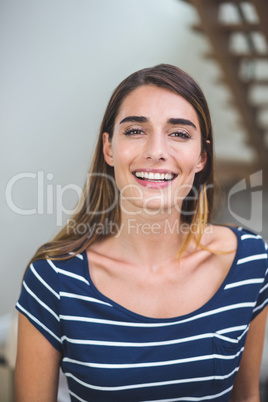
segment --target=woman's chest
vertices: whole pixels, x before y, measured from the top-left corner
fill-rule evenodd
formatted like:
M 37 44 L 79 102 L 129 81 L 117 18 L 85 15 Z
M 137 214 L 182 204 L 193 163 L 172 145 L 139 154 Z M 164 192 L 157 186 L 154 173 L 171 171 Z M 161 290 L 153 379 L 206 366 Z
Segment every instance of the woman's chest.
M 155 271 L 136 269 L 131 266 L 124 264 L 109 268 L 100 264 L 90 265 L 90 271 L 93 282 L 97 290 L 106 297 L 121 306 L 137 314 L 149 317 L 158 318 L 171 318 L 191 313 L 205 305 L 217 292 L 224 280 L 228 272 L 229 267 L 226 268 L 210 262 L 191 267 L 181 265 L 176 262 L 172 267 L 168 266 L 161 270 Z
M 185 396 L 199 398 L 220 393 L 227 399 L 219 399 L 226 402 L 241 358 L 247 325 L 234 325 L 240 322 L 236 319 L 237 311 L 228 310 L 220 312 L 214 309 L 199 310 L 195 313 L 174 319 L 156 319 L 139 316 L 115 304 L 109 304 L 107 300 L 91 297 L 91 300 L 79 300 L 72 309 L 77 314 L 62 321 L 64 336 L 64 353 L 62 365 L 68 379 L 72 393 L 85 400 L 114 401 L 133 401 L 171 399 Z M 97 296 L 94 291 L 91 296 Z

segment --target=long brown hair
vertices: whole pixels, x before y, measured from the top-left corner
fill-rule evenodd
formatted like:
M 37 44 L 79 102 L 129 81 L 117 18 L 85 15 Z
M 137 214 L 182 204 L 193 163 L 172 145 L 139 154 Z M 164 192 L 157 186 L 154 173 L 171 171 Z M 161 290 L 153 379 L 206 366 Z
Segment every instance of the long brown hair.
M 121 82 L 114 91 L 107 106 L 100 128 L 98 140 L 89 173 L 75 213 L 66 225 L 60 231 L 53 240 L 41 246 L 32 258 L 31 262 L 43 258 L 64 259 L 70 258 L 73 254 L 77 254 L 82 252 L 95 242 L 116 233 L 120 226 L 120 211 L 119 194 L 114 179 L 114 169 L 105 162 L 102 149 L 102 134 L 107 131 L 111 140 L 113 135 L 115 119 L 124 100 L 130 93 L 140 86 L 151 85 L 167 89 L 181 96 L 192 105 L 198 116 L 201 132 L 201 152 L 206 152 L 207 156 L 206 164 L 202 171 L 196 173 L 192 189 L 183 202 L 181 220 L 191 226 L 194 222 L 199 229 L 195 235 L 189 230 L 181 250 L 185 249 L 193 237 L 199 245 L 205 225 L 211 216 L 213 200 L 213 147 L 212 128 L 210 114 L 204 94 L 197 83 L 186 73 L 177 67 L 166 64 L 161 64 L 151 68 L 146 68 L 135 72 Z M 94 230 L 102 227 L 107 230 Z

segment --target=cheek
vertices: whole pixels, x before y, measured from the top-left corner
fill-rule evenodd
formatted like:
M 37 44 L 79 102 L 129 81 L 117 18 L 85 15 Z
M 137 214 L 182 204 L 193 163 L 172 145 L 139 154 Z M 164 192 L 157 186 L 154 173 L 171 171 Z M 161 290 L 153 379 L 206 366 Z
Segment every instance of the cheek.
M 128 149 L 123 149 L 122 147 L 116 151 L 113 155 L 114 165 L 114 172 L 116 183 L 119 189 L 123 187 L 122 186 L 126 185 L 129 180 L 130 168 L 131 158 L 131 154 Z
M 121 145 L 115 143 L 113 149 L 114 168 L 117 169 L 121 168 L 119 169 L 129 170 L 132 159 L 133 161 L 133 157 L 134 151 L 126 144 L 127 145 L 119 144 Z
M 185 149 L 183 153 L 178 153 L 178 155 L 179 155 L 177 159 L 179 164 L 184 171 L 189 173 L 195 172 L 195 170 L 200 161 L 201 157 L 200 155 L 200 151 L 199 147 L 194 147 L 196 148 L 189 149 Z
M 192 188 L 197 170 L 198 164 L 200 160 L 200 156 L 199 149 L 198 148 L 185 152 L 180 155 L 180 161 L 179 161 L 181 172 L 178 177 L 176 192 L 181 198 L 185 198 L 188 194 Z

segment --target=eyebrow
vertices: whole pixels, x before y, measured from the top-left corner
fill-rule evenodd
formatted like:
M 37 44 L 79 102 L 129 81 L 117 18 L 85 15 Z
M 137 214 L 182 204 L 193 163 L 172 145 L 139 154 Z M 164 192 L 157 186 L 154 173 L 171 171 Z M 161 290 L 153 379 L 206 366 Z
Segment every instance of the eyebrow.
M 138 122 L 142 123 L 150 121 L 148 120 L 149 119 L 143 116 L 129 116 L 120 121 L 120 124 L 127 122 Z
M 169 124 L 173 124 L 175 125 L 179 124 L 184 125 L 188 125 L 194 127 L 196 129 L 197 129 L 196 125 L 190 120 L 182 118 L 170 118 L 168 121 Z
M 177 125 L 179 124 L 184 125 L 188 125 L 193 127 L 196 129 L 197 129 L 196 125 L 190 120 L 182 118 L 170 118 L 169 120 L 168 118 L 168 123 L 173 125 Z M 127 122 L 135 122 L 144 123 L 149 121 L 149 119 L 147 117 L 143 116 L 128 116 L 126 117 L 120 121 L 120 124 Z

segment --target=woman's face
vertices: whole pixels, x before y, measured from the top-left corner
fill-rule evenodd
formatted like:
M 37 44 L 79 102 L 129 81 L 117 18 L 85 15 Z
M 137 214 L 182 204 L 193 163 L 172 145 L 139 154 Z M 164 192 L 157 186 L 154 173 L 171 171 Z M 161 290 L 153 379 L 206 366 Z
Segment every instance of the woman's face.
M 126 212 L 137 213 L 140 208 L 145 208 L 149 213 L 154 214 L 176 208 L 179 212 L 183 200 L 191 189 L 196 173 L 203 169 L 206 161 L 206 153 L 201 153 L 201 133 L 197 115 L 193 107 L 182 97 L 166 89 L 151 85 L 145 85 L 138 88 L 128 95 L 122 104 L 115 121 L 113 137 L 110 142 L 108 133 L 103 133 L 103 150 L 106 163 L 114 167 L 115 179 L 121 194 L 121 199 Z

